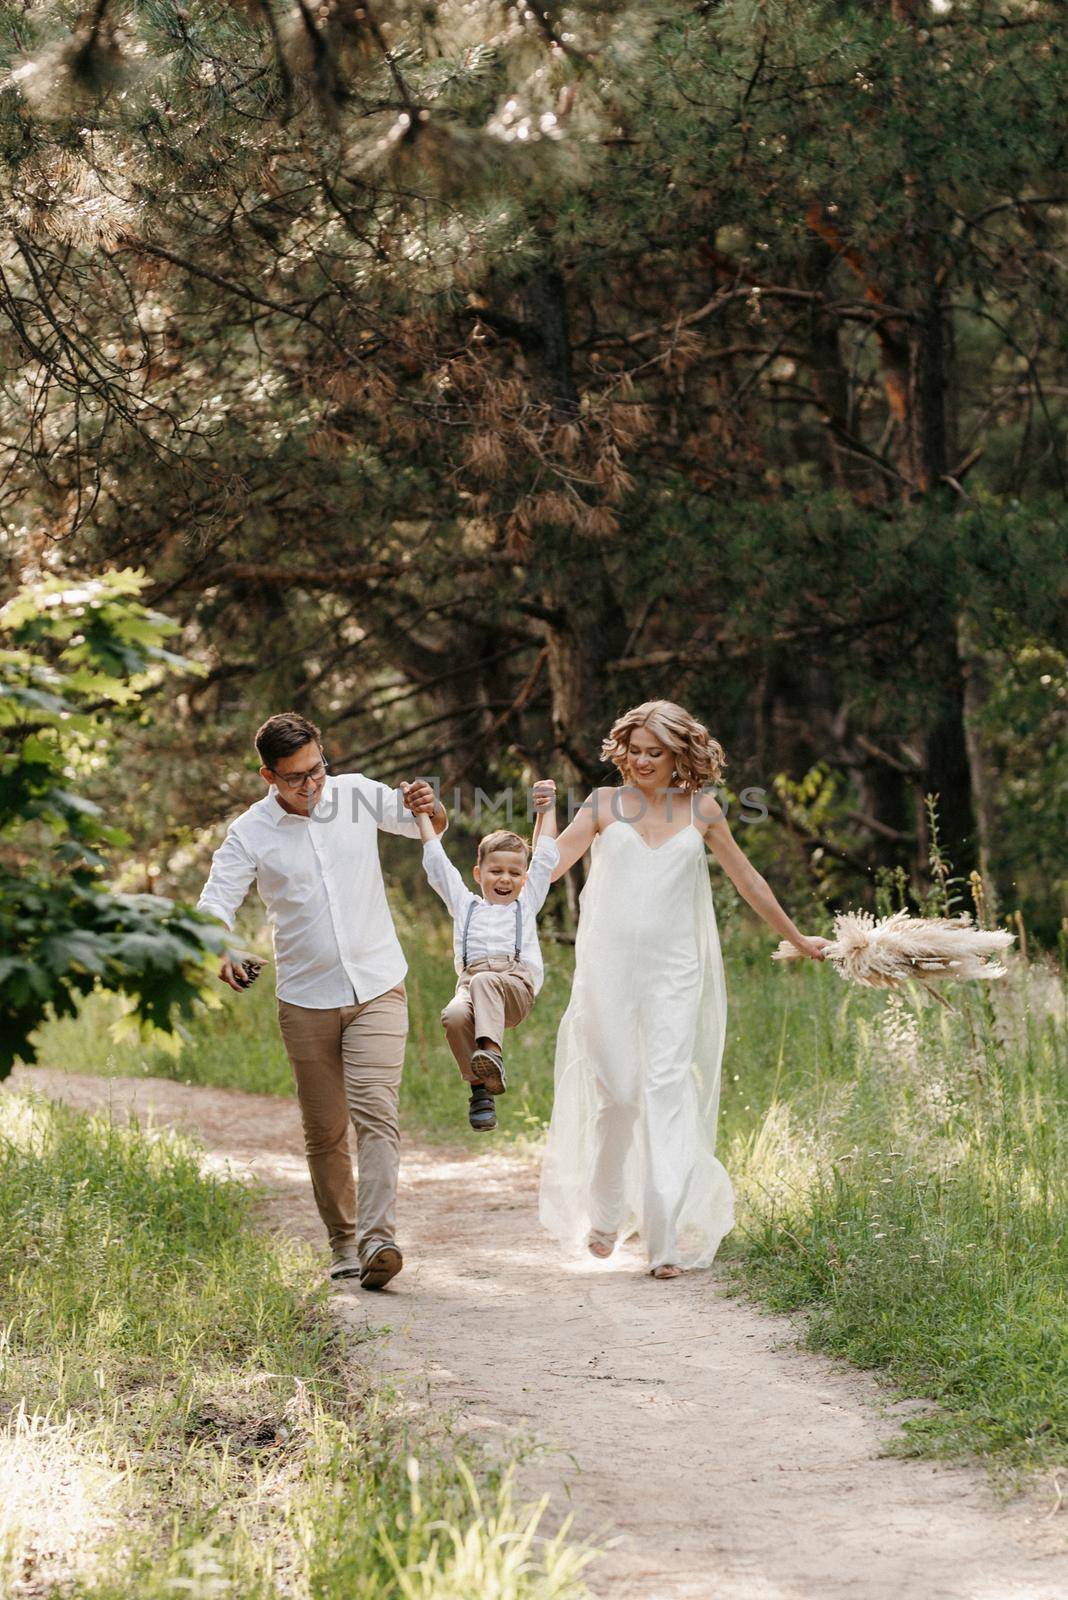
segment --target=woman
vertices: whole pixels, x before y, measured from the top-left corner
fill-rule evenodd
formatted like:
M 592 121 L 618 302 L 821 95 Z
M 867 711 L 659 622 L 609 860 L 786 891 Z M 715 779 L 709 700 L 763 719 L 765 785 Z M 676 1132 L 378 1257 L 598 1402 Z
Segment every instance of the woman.
M 556 879 L 592 847 L 592 867 L 583 891 L 573 992 L 558 1034 L 554 1106 L 541 1178 L 540 1219 L 564 1243 L 585 1242 L 595 1257 L 608 1258 L 621 1234 L 640 1233 L 654 1278 L 676 1278 L 685 1267 L 707 1267 L 733 1221 L 733 1194 L 728 1176 L 714 1153 L 726 1011 L 723 968 L 704 846 L 708 845 L 743 897 L 773 929 L 815 960 L 829 941 L 802 935 L 733 839 L 720 805 L 703 789 L 717 780 L 726 761 L 720 746 L 687 710 L 661 699 L 631 709 L 614 724 L 601 752 L 621 773 L 622 786 L 596 789 L 560 838 Z

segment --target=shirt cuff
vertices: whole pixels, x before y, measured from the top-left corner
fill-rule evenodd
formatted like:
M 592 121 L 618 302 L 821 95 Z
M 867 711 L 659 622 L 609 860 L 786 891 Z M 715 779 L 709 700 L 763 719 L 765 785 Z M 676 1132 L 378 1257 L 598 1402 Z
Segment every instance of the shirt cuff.
M 212 917 L 223 923 L 228 932 L 233 930 L 233 919 L 219 906 L 211 902 L 201 899 L 196 906 L 196 910 Z

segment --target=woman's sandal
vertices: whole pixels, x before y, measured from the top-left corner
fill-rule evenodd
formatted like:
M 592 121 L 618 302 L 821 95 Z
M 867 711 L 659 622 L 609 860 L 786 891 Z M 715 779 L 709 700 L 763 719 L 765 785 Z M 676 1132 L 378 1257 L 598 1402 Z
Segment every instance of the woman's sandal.
M 608 1259 L 613 1253 L 617 1236 L 591 1229 L 587 1242 L 590 1253 L 599 1259 Z
M 682 1269 L 678 1266 L 670 1263 L 666 1263 L 653 1268 L 650 1275 L 659 1280 L 669 1280 L 677 1278 L 682 1275 Z

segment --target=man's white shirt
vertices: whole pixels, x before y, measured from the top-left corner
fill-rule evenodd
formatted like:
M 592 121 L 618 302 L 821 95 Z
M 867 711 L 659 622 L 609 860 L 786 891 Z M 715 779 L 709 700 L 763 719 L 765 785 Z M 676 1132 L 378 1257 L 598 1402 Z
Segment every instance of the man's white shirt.
M 458 974 L 463 971 L 463 931 L 466 923 L 468 961 L 515 954 L 516 902 L 500 905 L 490 904 L 470 889 L 446 854 L 439 839 L 424 843 L 423 860 L 428 881 L 448 907 L 454 923 L 454 963 Z M 542 987 L 544 972 L 535 921 L 548 893 L 552 872 L 559 860 L 559 850 L 555 840 L 547 837 L 539 840 L 531 858 L 525 883 L 517 898 L 522 916 L 522 937 L 520 957 L 532 970 L 535 994 Z M 474 908 L 468 922 L 468 913 L 473 903 Z
M 306 1007 L 324 1009 L 366 1002 L 396 986 L 408 970 L 388 906 L 378 852 L 378 830 L 419 838 L 418 820 L 404 808 L 402 792 L 358 773 L 329 776 L 311 817 L 288 812 L 280 804 L 276 787 L 233 821 L 213 858 L 209 877 L 197 905 L 232 929 L 237 911 L 254 880 L 272 926 L 278 998 Z

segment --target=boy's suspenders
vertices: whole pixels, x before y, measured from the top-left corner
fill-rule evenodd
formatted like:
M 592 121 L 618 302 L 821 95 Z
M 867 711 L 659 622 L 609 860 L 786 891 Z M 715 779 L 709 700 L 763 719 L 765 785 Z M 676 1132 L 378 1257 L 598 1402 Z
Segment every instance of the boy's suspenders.
M 468 939 L 469 929 L 473 914 L 479 902 L 473 895 L 469 902 L 462 930 L 462 967 L 466 969 L 468 962 Z M 518 898 L 515 904 L 515 959 L 519 960 L 521 955 L 523 927 L 521 906 Z

